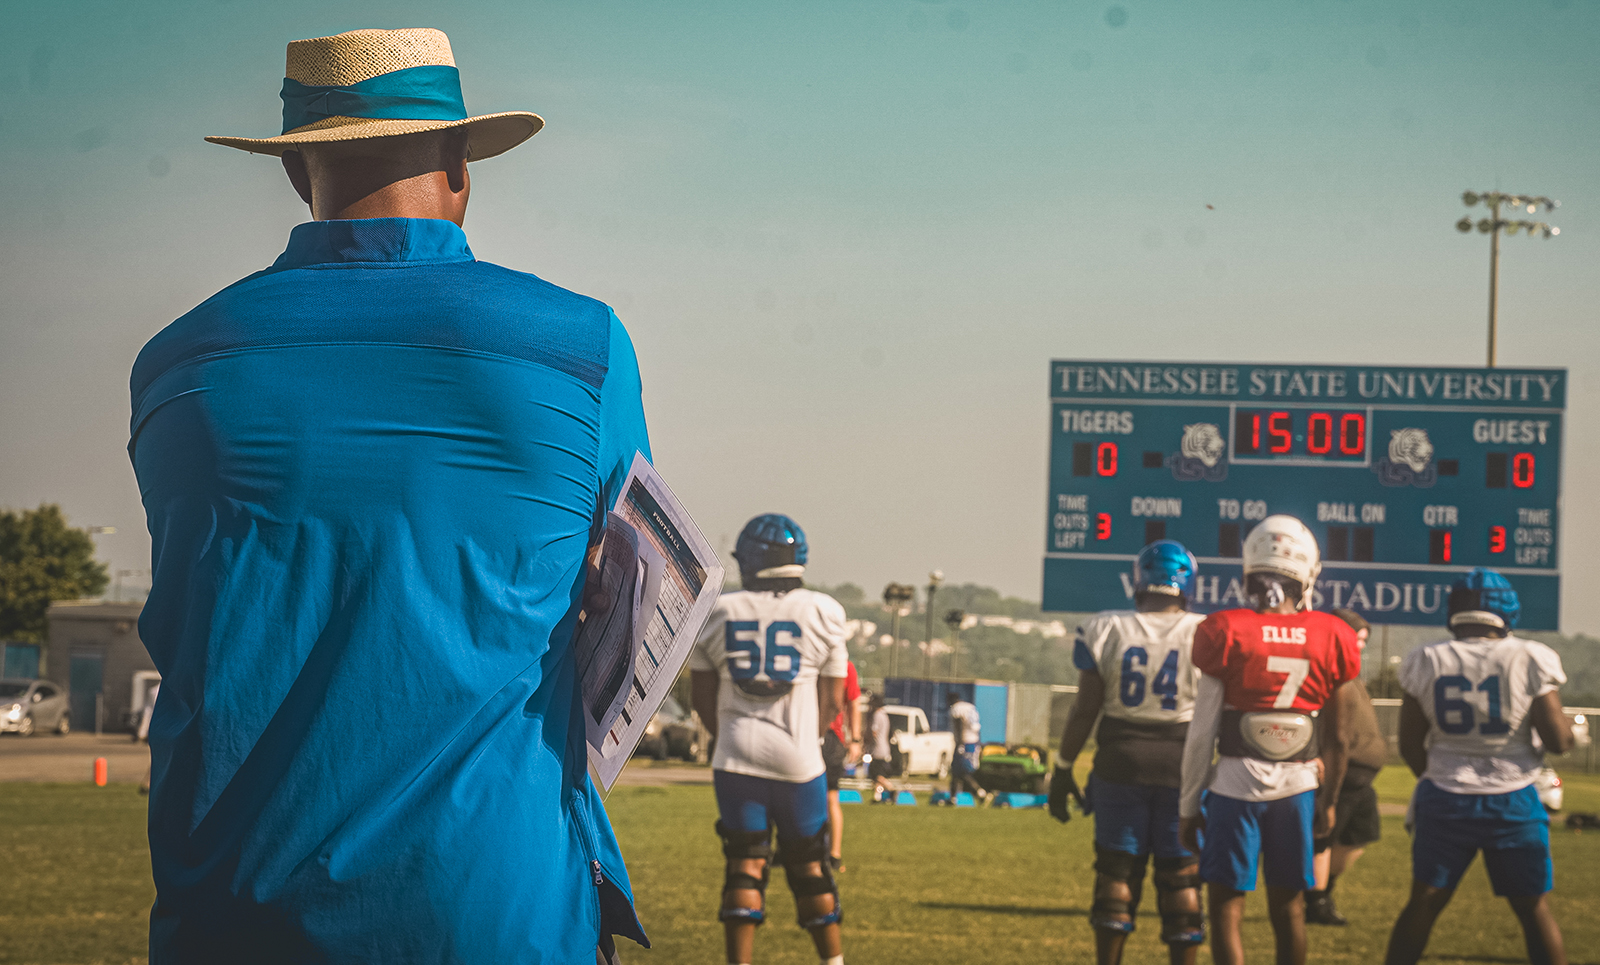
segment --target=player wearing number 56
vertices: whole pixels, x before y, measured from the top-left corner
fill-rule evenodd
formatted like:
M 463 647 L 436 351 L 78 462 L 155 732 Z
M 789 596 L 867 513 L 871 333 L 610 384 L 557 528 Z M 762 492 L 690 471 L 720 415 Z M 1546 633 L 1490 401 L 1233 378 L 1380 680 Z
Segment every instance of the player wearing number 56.
M 1278 965 L 1304 965 L 1306 952 L 1303 891 L 1313 887 L 1314 835 L 1326 834 L 1333 821 L 1333 806 L 1348 763 L 1338 722 L 1337 692 L 1360 674 L 1359 646 L 1351 626 L 1336 617 L 1309 608 L 1320 567 L 1320 551 L 1312 534 L 1297 518 L 1274 514 L 1253 529 L 1243 545 L 1243 568 L 1252 608 L 1221 611 L 1208 617 L 1196 630 L 1191 659 L 1202 674 L 1184 750 L 1180 807 L 1183 845 L 1200 853 L 1200 876 L 1208 885 L 1214 962 L 1235 965 L 1244 962 L 1241 925 L 1247 892 L 1255 890 L 1259 860 L 1264 858 L 1269 916 L 1275 933 Z M 1327 769 L 1319 792 L 1318 756 Z
M 727 963 L 752 963 L 756 927 L 765 920 L 774 827 L 777 833 L 778 853 L 802 928 L 808 931 L 824 965 L 842 965 L 840 926 L 842 910 L 831 863 L 825 766 L 821 748 L 823 731 L 843 708 L 848 662 L 843 606 L 829 596 L 802 588 L 808 549 L 804 532 L 787 515 L 767 514 L 750 520 L 738 537 L 734 554 L 740 569 L 742 590 L 721 596 L 690 656 L 693 707 L 717 741 L 711 765 L 719 818 L 715 825 L 726 863 L 718 920 L 724 925 Z
M 1387 965 L 1412 965 L 1422 956 L 1434 923 L 1480 849 L 1494 894 L 1507 898 L 1523 930 L 1530 960 L 1541 965 L 1565 965 L 1562 937 L 1546 898 L 1553 884 L 1548 817 L 1535 785 L 1546 752 L 1564 753 L 1574 745 L 1574 734 L 1562 710 L 1558 687 L 1567 681 L 1558 654 L 1543 644 L 1513 635 L 1521 609 L 1517 592 L 1499 572 L 1478 567 L 1454 582 L 1448 605 L 1448 623 L 1454 638 L 1412 650 L 1401 665 L 1400 682 L 1404 690 L 1399 737 L 1401 755 L 1419 779 L 1412 802 L 1413 874 L 1411 896 L 1394 927 L 1386 957 Z

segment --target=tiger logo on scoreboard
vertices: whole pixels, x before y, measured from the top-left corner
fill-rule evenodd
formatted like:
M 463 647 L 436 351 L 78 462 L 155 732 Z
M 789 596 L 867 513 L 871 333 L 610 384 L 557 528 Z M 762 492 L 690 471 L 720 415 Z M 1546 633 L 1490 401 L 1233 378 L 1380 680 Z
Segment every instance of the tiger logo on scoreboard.
M 1223 459 L 1227 445 L 1218 426 L 1211 423 L 1197 423 L 1184 426 L 1179 452 L 1171 455 L 1169 461 L 1174 478 L 1180 481 L 1223 481 L 1227 475 L 1227 464 Z
M 1409 427 L 1391 431 L 1387 457 L 1375 461 L 1373 468 L 1383 485 L 1393 487 L 1414 486 L 1420 488 L 1431 488 L 1437 480 L 1437 466 L 1433 459 L 1434 447 L 1425 429 Z

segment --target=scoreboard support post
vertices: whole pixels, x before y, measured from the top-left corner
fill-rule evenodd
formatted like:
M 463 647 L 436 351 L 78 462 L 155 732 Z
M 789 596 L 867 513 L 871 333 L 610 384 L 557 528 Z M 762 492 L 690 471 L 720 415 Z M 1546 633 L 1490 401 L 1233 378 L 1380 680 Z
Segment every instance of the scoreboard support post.
M 1131 563 L 1142 546 L 1164 537 L 1182 541 L 1201 562 L 1193 603 L 1201 612 L 1244 605 L 1240 557 L 1243 541 L 1257 521 L 1277 512 L 1297 516 L 1316 534 L 1325 564 L 1312 598 L 1318 608 L 1350 607 L 1376 623 L 1443 626 L 1449 585 L 1473 566 L 1490 566 L 1509 577 L 1522 599 L 1524 629 L 1559 628 L 1558 523 L 1567 370 L 1078 361 L 1057 361 L 1050 366 L 1050 460 L 1043 598 L 1046 610 L 1081 612 L 1132 606 Z

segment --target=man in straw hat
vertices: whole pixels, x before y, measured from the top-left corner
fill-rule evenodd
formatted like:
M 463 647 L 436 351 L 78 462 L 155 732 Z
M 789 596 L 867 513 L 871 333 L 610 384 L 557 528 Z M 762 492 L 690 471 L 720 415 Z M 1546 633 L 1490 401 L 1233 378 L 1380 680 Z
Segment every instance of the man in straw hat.
M 644 943 L 618 847 L 587 771 L 570 642 L 579 617 L 587 557 L 636 451 L 649 454 L 637 363 L 628 335 L 607 306 L 531 276 L 474 260 L 462 231 L 471 162 L 500 154 L 532 136 L 544 122 L 529 112 L 468 116 L 447 37 L 436 30 L 365 30 L 289 44 L 281 136 L 208 140 L 278 157 L 316 220 L 296 227 L 277 262 L 221 291 L 150 340 L 133 367 L 131 452 L 153 536 L 154 584 L 140 630 L 164 681 L 149 733 L 154 767 L 149 829 L 157 896 L 151 923 L 151 962 L 570 962 L 615 959 L 614 934 Z

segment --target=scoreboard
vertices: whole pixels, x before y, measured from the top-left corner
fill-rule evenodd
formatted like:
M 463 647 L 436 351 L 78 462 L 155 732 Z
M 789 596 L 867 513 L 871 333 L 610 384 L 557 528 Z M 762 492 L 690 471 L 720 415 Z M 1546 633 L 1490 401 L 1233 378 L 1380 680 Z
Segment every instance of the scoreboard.
M 1317 537 L 1324 564 L 1312 599 L 1317 608 L 1350 607 L 1376 623 L 1444 626 L 1450 583 L 1472 566 L 1490 566 L 1508 577 L 1522 597 L 1522 629 L 1557 629 L 1559 608 L 1558 521 L 1567 370 L 1125 362 L 1059 360 L 1051 363 L 1049 494 L 1043 592 L 1045 610 L 1081 612 L 1132 606 L 1131 564 L 1144 544 L 1167 537 L 1184 543 L 1201 563 L 1193 605 L 1204 611 L 1248 605 L 1243 595 L 1241 546 L 1251 527 L 1271 513 L 1299 517 Z

